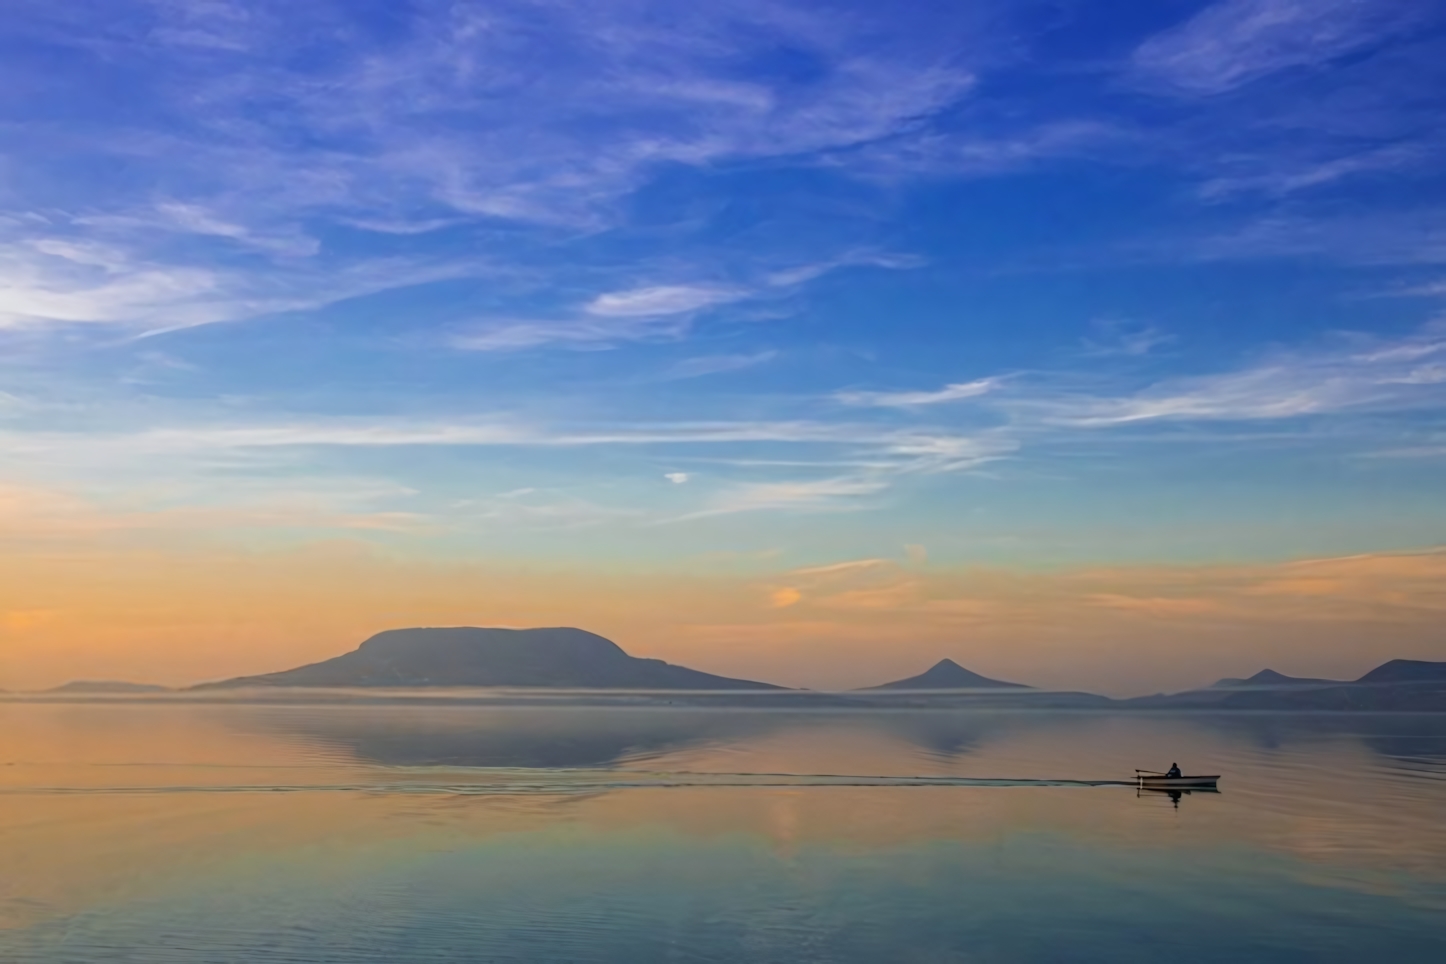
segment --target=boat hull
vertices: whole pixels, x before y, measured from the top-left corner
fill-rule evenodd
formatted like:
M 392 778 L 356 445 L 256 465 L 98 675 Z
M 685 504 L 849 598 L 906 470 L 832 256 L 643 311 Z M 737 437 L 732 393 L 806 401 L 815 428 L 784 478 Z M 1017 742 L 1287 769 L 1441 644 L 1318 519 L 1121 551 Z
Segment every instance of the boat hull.
M 1151 789 L 1178 789 L 1215 788 L 1220 778 L 1219 775 L 1183 775 L 1179 777 L 1147 776 L 1142 775 L 1138 779 L 1140 787 Z

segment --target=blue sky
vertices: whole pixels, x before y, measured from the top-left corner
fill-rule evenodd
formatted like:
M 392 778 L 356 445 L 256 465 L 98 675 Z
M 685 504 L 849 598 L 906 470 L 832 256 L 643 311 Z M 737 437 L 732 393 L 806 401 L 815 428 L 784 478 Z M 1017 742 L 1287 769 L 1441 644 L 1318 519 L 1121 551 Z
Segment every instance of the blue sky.
M 843 2 L 229 2 L 222 0 L 11 1 L 0 34 L 0 470 L 20 539 L 205 536 L 265 548 L 343 536 L 423 557 L 563 560 L 585 566 L 820 565 L 863 556 L 1017 566 L 1287 559 L 1430 547 L 1446 542 L 1446 134 L 1446 10 L 1413 0 L 1052 1 L 885 5 Z

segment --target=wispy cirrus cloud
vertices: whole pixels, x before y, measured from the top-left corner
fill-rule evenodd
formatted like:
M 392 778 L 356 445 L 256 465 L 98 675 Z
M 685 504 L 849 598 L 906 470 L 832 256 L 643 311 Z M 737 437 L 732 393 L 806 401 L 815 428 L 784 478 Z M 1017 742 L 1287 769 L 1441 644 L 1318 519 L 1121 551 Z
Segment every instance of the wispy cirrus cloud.
M 1219 0 L 1180 25 L 1147 39 L 1133 54 L 1133 68 L 1142 79 L 1162 81 L 1179 92 L 1195 94 L 1220 94 L 1277 71 L 1319 65 L 1373 44 L 1420 21 L 1423 6 L 1403 0 Z
M 610 347 L 618 343 L 676 338 L 690 330 L 693 314 L 748 298 L 754 293 L 744 287 L 676 284 L 630 288 L 599 294 L 574 311 L 572 318 L 532 320 L 520 319 L 489 322 L 474 326 L 452 338 L 451 346 L 467 351 L 516 351 L 548 345 L 588 348 Z
M 371 448 L 421 446 L 499 446 L 572 448 L 602 446 L 701 446 L 749 443 L 835 446 L 868 449 L 900 457 L 919 467 L 986 459 L 1008 449 L 1009 443 L 986 437 L 818 420 L 769 421 L 629 422 L 613 425 L 545 424 L 501 416 L 460 418 L 358 417 L 354 416 L 244 422 L 186 422 L 136 431 L 36 431 L 0 433 L 0 451 L 38 455 L 89 450 L 154 454 L 318 446 Z
M 554 238 L 624 221 L 616 204 L 662 168 L 793 157 L 888 137 L 969 94 L 974 80 L 958 45 L 979 30 L 968 17 L 915 26 L 876 16 L 832 18 L 804 3 L 734 2 L 655 18 L 652 3 L 598 8 L 507 0 L 486 5 L 421 0 L 379 34 L 369 13 L 346 4 L 176 4 L 123 0 L 56 7 L 24 1 L 10 18 L 19 38 L 55 51 L 53 69 L 93 88 L 119 91 L 134 106 L 123 123 L 65 85 L 34 86 L 42 100 L 18 112 L 26 146 L 6 160 L 24 197 L 0 193 L 0 223 L 9 228 L 0 325 L 109 324 L 145 329 L 184 327 L 322 305 L 334 299 L 309 295 L 338 274 L 370 275 L 361 294 L 407 286 L 413 275 L 456 277 L 459 258 L 423 244 L 431 231 L 509 222 Z M 726 285 L 664 284 L 599 294 L 573 323 L 508 324 L 464 340 L 467 348 L 495 350 L 560 341 L 574 346 L 676 333 L 668 321 L 604 329 L 592 319 L 650 319 L 703 310 L 748 296 Z M 806 63 L 804 74 L 745 68 L 782 50 Z M 0 69 L 0 83 L 29 90 L 31 65 L 22 58 Z M 488 251 L 515 261 L 519 239 L 514 235 Z M 106 248 L 105 263 L 76 261 L 85 246 Z M 416 269 L 388 282 L 387 262 L 406 262 Z M 338 236 L 338 229 L 373 236 L 364 246 Z M 319 41 L 329 50 L 325 59 L 306 54 Z M 32 245 L 73 245 L 69 254 Z
M 1289 260 L 1376 267 L 1446 264 L 1446 227 L 1442 223 L 1443 206 L 1427 202 L 1408 210 L 1374 210 L 1348 213 L 1303 211 L 1297 209 L 1271 210 L 1253 214 L 1223 229 L 1198 231 L 1161 238 L 1130 248 L 1128 255 L 1145 261 L 1183 263 Z
M 161 200 L 149 208 L 110 214 L 84 215 L 72 219 L 71 224 L 79 229 L 98 229 L 103 233 L 125 234 L 131 232 L 169 232 L 177 235 L 224 239 L 235 243 L 238 247 L 268 254 L 297 258 L 310 256 L 319 253 L 321 242 L 306 233 L 297 225 L 283 225 L 271 230 L 259 229 L 226 218 L 200 204 Z
M 1137 358 L 1148 355 L 1157 348 L 1173 341 L 1175 337 L 1153 325 L 1145 324 L 1133 324 L 1118 319 L 1104 318 L 1092 323 L 1092 334 L 1084 339 L 1084 347 L 1087 354 L 1096 357 L 1120 356 Z
M 587 349 L 611 348 L 620 343 L 677 339 L 687 332 L 691 323 L 687 316 L 645 315 L 605 319 L 584 317 L 561 320 L 508 319 L 490 321 L 453 335 L 447 343 L 457 350 L 483 352 L 514 352 L 547 346 Z
M 1264 170 L 1259 158 L 1253 158 L 1242 165 L 1249 169 L 1240 173 L 1221 173 L 1206 180 L 1199 188 L 1200 196 L 1208 200 L 1224 200 L 1252 193 L 1279 197 L 1312 188 L 1327 186 L 1359 175 L 1391 172 L 1427 161 L 1435 152 L 1420 143 L 1409 142 L 1357 150 L 1345 145 L 1343 155 L 1318 159 L 1281 158 Z M 1228 159 L 1221 166 L 1230 167 Z
M 1332 344 L 1295 351 L 1281 351 L 1240 369 L 1212 374 L 1164 379 L 1135 393 L 1110 397 L 1066 393 L 1008 402 L 1024 414 L 1053 424 L 1100 428 L 1156 421 L 1261 421 L 1355 412 L 1395 412 L 1446 408 L 1446 331 L 1438 324 L 1410 336 L 1391 341 L 1362 335 L 1337 337 Z
M 482 262 L 449 259 L 361 258 L 342 263 L 304 261 L 258 271 L 226 260 L 191 257 L 183 260 L 139 250 L 133 245 L 78 236 L 72 231 L 47 230 L 25 240 L 0 240 L 0 328 L 31 328 L 58 325 L 108 326 L 134 333 L 170 330 L 315 308 L 383 291 L 487 272 Z
M 848 159 L 869 176 L 895 178 L 904 175 L 959 177 L 986 177 L 1032 169 L 1048 162 L 1118 158 L 1139 147 L 1141 134 L 1125 119 L 1093 118 L 1035 119 L 1022 123 L 1015 117 L 1002 122 L 987 117 L 974 124 L 964 124 L 958 129 L 929 130 L 868 145 L 850 154 Z
M 766 272 L 763 277 L 763 284 L 775 288 L 791 288 L 822 277 L 837 270 L 858 267 L 871 267 L 892 270 L 908 270 L 923 267 L 928 260 L 916 254 L 869 251 L 851 251 L 832 258 L 779 268 Z
M 773 349 L 753 353 L 701 356 L 685 359 L 669 367 L 660 377 L 665 380 L 679 380 L 743 370 L 765 364 L 777 358 L 779 353 Z
M 866 507 L 868 499 L 879 495 L 890 487 L 888 480 L 882 477 L 846 475 L 831 478 L 744 483 L 728 487 L 713 497 L 705 507 L 664 521 L 671 523 L 683 522 L 723 515 L 767 511 L 820 512 L 855 511 Z
M 1000 435 L 1042 443 L 1033 433 L 1050 426 L 1100 429 L 1161 421 L 1196 422 L 1261 421 L 1369 412 L 1446 411 L 1446 326 L 1438 322 L 1396 340 L 1358 333 L 1340 333 L 1315 345 L 1275 351 L 1238 368 L 1204 374 L 1161 378 L 1131 392 L 1083 391 L 1074 386 L 1083 378 L 1099 379 L 1079 372 L 1037 372 L 951 384 L 936 390 L 840 393 L 834 398 L 851 404 L 909 411 L 969 398 L 1009 416 L 1010 424 Z
M 214 269 L 134 262 L 116 248 L 92 242 L 43 237 L 27 242 L 0 246 L 0 328 L 47 323 L 93 324 L 145 324 L 145 320 L 164 319 L 163 324 L 197 324 L 226 318 L 226 280 Z
M 551 345 L 587 349 L 610 348 L 622 343 L 681 339 L 691 331 L 695 319 L 710 311 L 751 301 L 758 302 L 787 297 L 793 290 L 831 272 L 852 267 L 875 267 L 896 270 L 915 268 L 921 262 L 909 257 L 852 254 L 833 260 L 762 272 L 759 281 L 737 284 L 681 283 L 632 286 L 601 293 L 557 317 L 540 319 L 513 318 L 476 323 L 451 337 L 451 346 L 466 351 L 515 351 Z M 746 365 L 756 364 L 773 356 L 755 352 Z M 741 367 L 736 357 L 720 363 L 732 368 Z M 704 375 L 701 361 L 693 365 Z M 686 362 L 678 371 L 690 371 Z
M 683 314 L 740 300 L 751 295 L 747 289 L 735 287 L 699 285 L 658 285 L 600 294 L 582 308 L 586 314 L 608 318 L 650 317 Z
M 28 478 L 108 493 L 131 491 L 131 504 L 198 498 L 248 502 L 256 491 L 294 491 L 291 478 L 321 452 L 332 452 L 324 461 L 340 466 L 370 463 L 368 452 L 390 449 L 448 449 L 458 452 L 489 449 L 598 451 L 610 462 L 628 452 L 675 462 L 704 453 L 777 450 L 815 453 L 814 460 L 736 460 L 725 475 L 709 477 L 674 470 L 663 474 L 670 483 L 688 482 L 682 505 L 590 496 L 584 488 L 554 496 L 533 496 L 531 487 L 512 498 L 444 504 L 403 484 L 371 511 L 453 522 L 543 527 L 682 521 L 737 513 L 863 510 L 906 478 L 968 471 L 1009 455 L 1018 445 L 994 432 L 975 435 L 821 421 L 688 423 L 684 421 L 606 425 L 529 423 L 506 417 L 436 420 L 392 417 L 178 424 L 139 432 L 0 430 L 0 457 L 25 466 Z M 137 480 L 165 480 L 164 486 L 148 497 L 133 489 Z M 341 470 L 341 492 L 354 491 L 351 471 Z
M 998 388 L 1002 383 L 1002 378 L 992 377 L 965 382 L 950 384 L 941 389 L 929 391 L 858 391 L 837 393 L 833 398 L 847 405 L 894 408 L 907 408 L 936 405 L 984 396 Z
M 787 156 L 854 145 L 895 133 L 968 94 L 975 80 L 959 52 L 987 50 L 979 17 L 946 16 L 923 23 L 862 13 L 840 18 L 806 4 L 739 0 L 657 18 L 653 3 L 595 8 L 504 0 L 486 5 L 423 0 L 407 9 L 404 30 L 389 30 L 384 41 L 364 15 L 347 5 L 219 4 L 204 18 L 185 4 L 107 4 L 48 10 L 32 4 L 26 27 L 82 60 L 101 51 L 127 65 L 121 80 L 144 88 L 156 113 L 188 104 L 206 108 L 165 131 L 202 149 L 200 155 L 149 158 L 180 174 L 192 164 L 220 164 L 248 190 L 253 216 L 276 217 L 283 202 L 304 202 L 309 211 L 343 208 L 433 210 L 552 223 L 594 223 L 654 165 Z M 227 179 L 197 166 L 182 181 L 203 189 L 228 220 L 241 211 L 240 196 L 216 187 Z M 792 50 L 799 72 L 743 69 L 782 50 Z M 296 56 L 318 37 L 328 37 L 329 55 L 323 62 Z M 260 96 L 269 104 L 264 118 L 245 111 Z M 316 148 L 305 149 L 297 131 L 307 132 Z

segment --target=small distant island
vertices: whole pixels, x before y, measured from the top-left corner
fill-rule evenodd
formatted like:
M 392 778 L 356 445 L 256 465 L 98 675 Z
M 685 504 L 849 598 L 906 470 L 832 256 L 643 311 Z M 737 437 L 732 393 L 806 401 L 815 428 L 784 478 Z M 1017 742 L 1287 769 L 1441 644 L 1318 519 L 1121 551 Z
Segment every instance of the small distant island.
M 80 680 L 70 682 L 41 692 L 52 694 L 140 694 L 170 692 L 170 688 L 164 686 L 123 681 L 97 680 Z
M 973 689 L 1008 689 L 1025 690 L 1033 688 L 1022 684 L 991 679 L 966 669 L 951 659 L 944 658 L 922 674 L 861 689 L 865 691 L 892 690 L 950 690 Z

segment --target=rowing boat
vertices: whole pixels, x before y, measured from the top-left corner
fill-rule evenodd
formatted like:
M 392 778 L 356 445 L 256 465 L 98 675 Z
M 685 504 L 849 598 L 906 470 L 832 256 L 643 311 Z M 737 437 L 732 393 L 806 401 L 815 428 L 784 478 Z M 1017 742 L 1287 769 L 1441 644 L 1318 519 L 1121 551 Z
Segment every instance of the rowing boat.
M 1152 789 L 1174 789 L 1215 788 L 1221 775 L 1183 775 L 1175 777 L 1143 771 L 1137 771 L 1138 784 L 1141 788 Z

